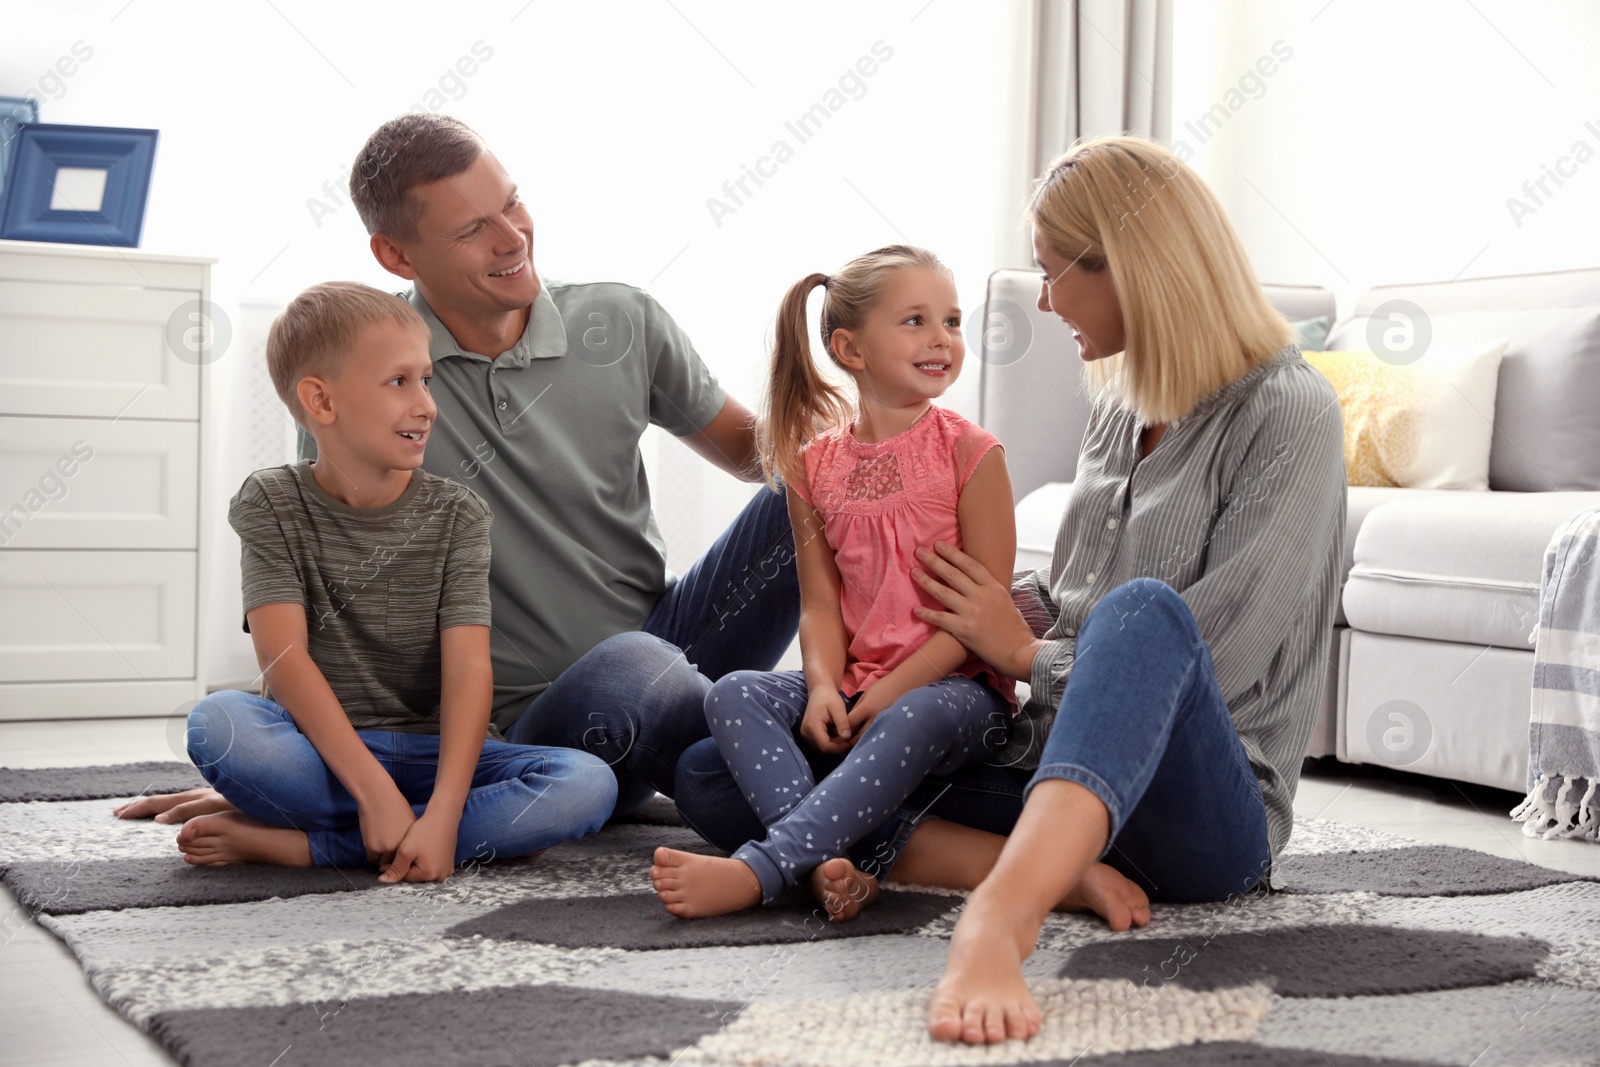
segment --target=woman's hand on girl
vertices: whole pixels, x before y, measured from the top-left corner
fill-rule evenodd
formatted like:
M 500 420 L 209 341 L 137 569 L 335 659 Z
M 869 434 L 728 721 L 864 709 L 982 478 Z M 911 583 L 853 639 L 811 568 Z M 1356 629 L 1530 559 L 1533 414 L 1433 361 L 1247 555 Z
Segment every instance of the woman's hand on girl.
M 1042 642 L 1036 638 L 1012 600 L 1009 587 L 996 580 L 977 559 L 942 541 L 936 543 L 937 554 L 921 547 L 915 553 L 926 570 L 913 569 L 912 576 L 919 586 L 948 610 L 939 611 L 919 606 L 915 610 L 918 616 L 948 632 L 982 660 L 1011 677 L 1025 681 L 1030 678 L 1033 658 Z
M 810 693 L 800 729 L 801 737 L 819 751 L 828 754 L 843 753 L 853 747 L 855 732 L 852 728 L 843 697 L 834 689 L 819 689 Z

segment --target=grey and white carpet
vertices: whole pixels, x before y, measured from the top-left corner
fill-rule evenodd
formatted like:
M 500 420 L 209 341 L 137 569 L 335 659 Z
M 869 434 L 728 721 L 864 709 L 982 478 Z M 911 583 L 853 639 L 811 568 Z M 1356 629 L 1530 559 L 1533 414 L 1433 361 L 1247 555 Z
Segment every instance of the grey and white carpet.
M 1052 916 L 1025 970 L 1046 1017 L 1037 1039 L 978 1049 L 932 1043 L 921 1026 L 928 993 L 940 975 L 962 897 L 941 892 L 895 891 L 853 924 L 831 925 L 804 902 L 716 920 L 676 921 L 660 910 L 644 874 L 654 845 L 705 848 L 663 810 L 529 862 L 468 868 L 440 885 L 380 886 L 372 872 L 188 868 L 173 847 L 174 828 L 112 819 L 110 798 L 193 784 L 194 773 L 175 763 L 0 773 L 0 872 L 26 911 L 70 946 L 102 997 L 186 1064 L 301 1064 L 730 1065 L 932 1067 L 949 1064 L 1162 1065 L 1527 1065 L 1600 1063 L 1600 883 L 1541 868 L 1317 820 L 1299 822 L 1282 868 L 1289 890 L 1212 905 L 1156 906 L 1149 927 L 1117 935 L 1091 916 Z

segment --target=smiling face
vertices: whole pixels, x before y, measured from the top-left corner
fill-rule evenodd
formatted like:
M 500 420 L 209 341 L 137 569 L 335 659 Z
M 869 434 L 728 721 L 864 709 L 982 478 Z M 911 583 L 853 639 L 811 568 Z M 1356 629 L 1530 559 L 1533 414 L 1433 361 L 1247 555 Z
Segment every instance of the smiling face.
M 886 275 L 880 295 L 859 330 L 836 329 L 830 342 L 839 361 L 854 375 L 861 395 L 891 409 L 924 405 L 943 394 L 958 377 L 964 357 L 960 310 L 953 283 L 941 272 L 923 267 L 903 267 Z
M 321 380 L 327 401 L 306 404 L 318 427 L 319 452 L 326 437 L 332 437 L 333 450 L 359 464 L 376 471 L 413 470 L 421 466 L 429 430 L 436 419 L 436 408 L 429 391 L 431 368 L 427 334 L 392 320 L 363 325 L 336 374 Z
M 1109 268 L 1103 264 L 1091 271 L 1082 258 L 1075 262 L 1060 254 L 1035 230 L 1033 240 L 1036 263 L 1044 274 L 1038 305 L 1040 310 L 1053 313 L 1069 324 L 1080 347 L 1080 357 L 1086 362 L 1101 359 L 1121 353 L 1126 348 L 1126 330 L 1121 305 Z
M 517 187 L 495 156 L 485 149 L 466 170 L 451 177 L 413 187 L 409 193 L 416 205 L 416 237 L 410 241 L 388 237 L 403 252 L 409 272 L 396 272 L 415 280 L 431 308 L 467 317 L 502 315 L 528 308 L 538 294 L 540 284 L 532 263 L 533 225 L 527 208 L 518 195 Z

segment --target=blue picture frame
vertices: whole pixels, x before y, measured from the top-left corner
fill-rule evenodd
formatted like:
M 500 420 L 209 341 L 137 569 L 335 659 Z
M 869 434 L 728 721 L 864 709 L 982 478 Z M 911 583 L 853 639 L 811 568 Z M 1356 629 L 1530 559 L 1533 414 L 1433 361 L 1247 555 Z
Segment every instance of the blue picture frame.
M 32 98 L 0 96 L 0 203 L 3 203 L 3 191 L 12 152 L 12 145 L 22 123 L 39 123 L 40 115 L 38 101 Z
M 144 220 L 158 135 L 157 130 L 30 123 L 18 127 L 0 209 L 0 238 L 125 247 L 137 247 Z M 104 172 L 98 209 L 83 210 L 57 198 L 57 173 L 63 169 Z

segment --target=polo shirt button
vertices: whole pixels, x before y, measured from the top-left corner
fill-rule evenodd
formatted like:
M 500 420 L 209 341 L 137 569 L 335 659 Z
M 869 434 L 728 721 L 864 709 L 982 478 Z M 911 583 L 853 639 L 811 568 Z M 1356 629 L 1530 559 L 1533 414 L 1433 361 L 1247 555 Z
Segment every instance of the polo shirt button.
M 505 410 L 507 407 L 507 401 L 501 400 L 496 407 L 500 410 Z
M 1107 529 L 1116 529 L 1118 525 L 1118 520 L 1115 518 L 1108 518 L 1106 524 Z
M 1097 576 L 1095 572 L 1091 571 L 1086 574 L 1085 578 L 1086 582 L 1091 584 L 1095 581 Z
M 1075 628 L 1067 628 L 1065 631 L 1065 635 L 1070 638 L 1075 638 L 1077 632 Z

